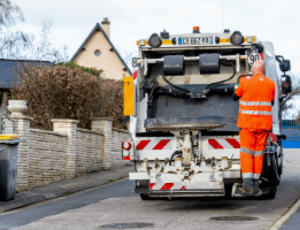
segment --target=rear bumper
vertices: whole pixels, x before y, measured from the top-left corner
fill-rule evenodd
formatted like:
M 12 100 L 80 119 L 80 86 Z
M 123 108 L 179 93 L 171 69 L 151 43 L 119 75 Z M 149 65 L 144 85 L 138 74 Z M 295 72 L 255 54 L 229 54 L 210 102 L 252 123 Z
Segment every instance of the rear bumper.
M 241 177 L 241 173 L 239 169 L 236 169 L 232 170 L 227 170 L 223 171 L 223 179 L 240 179 Z M 150 180 L 151 176 L 148 173 L 144 172 L 131 172 L 133 173 L 129 173 L 129 180 Z
M 240 170 L 238 170 L 236 166 L 234 169 L 228 169 L 223 171 L 219 171 L 203 172 L 196 174 L 192 177 L 180 177 L 180 174 L 168 173 L 149 173 L 144 172 L 130 173 L 129 176 L 130 180 L 134 180 L 137 181 L 137 185 L 135 191 L 137 193 L 147 194 L 151 197 L 214 197 L 220 197 L 225 196 L 225 183 L 228 184 L 240 181 L 241 175 Z
M 149 194 L 150 197 L 220 197 L 225 196 L 225 192 L 224 189 L 216 189 L 212 190 L 198 190 L 180 191 L 150 191 Z

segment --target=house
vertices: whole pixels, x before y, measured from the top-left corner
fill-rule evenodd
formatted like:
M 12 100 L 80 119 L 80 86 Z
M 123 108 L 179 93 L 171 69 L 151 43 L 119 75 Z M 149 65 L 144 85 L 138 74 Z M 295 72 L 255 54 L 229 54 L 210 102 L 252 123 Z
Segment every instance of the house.
M 8 95 L 9 90 L 13 88 L 14 85 L 18 82 L 16 77 L 18 71 L 22 71 L 22 67 L 24 63 L 32 65 L 53 65 L 53 63 L 48 61 L 20 60 L 4 59 L 0 59 L 0 85 L 1 99 L 0 104 L 1 102 L 1 107 L 5 107 L 7 105 Z
M 115 79 L 119 80 L 126 76 L 130 76 L 132 75 L 131 71 L 121 56 L 112 43 L 110 39 L 110 23 L 107 18 L 104 18 L 104 21 L 101 22 L 101 26 L 98 22 L 91 32 L 79 48 L 70 61 L 76 63 L 81 66 L 94 68 L 100 70 L 100 69 L 104 70 L 103 75 L 106 78 L 111 79 Z

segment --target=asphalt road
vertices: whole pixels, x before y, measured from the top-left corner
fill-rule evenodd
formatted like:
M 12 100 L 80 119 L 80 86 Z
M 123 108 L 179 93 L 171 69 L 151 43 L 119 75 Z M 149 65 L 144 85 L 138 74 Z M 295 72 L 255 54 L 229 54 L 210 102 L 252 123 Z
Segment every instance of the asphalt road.
M 39 220 L 45 217 L 50 216 L 56 215 L 67 211 L 75 209 L 95 203 L 97 203 L 102 200 L 117 197 L 138 197 L 135 193 L 131 192 L 134 186 L 134 182 L 126 180 L 111 185 L 105 186 L 101 186 L 97 189 L 93 189 L 90 191 L 79 194 L 75 194 L 71 196 L 66 196 L 62 198 L 56 199 L 52 202 L 46 202 L 43 204 L 30 208 L 25 208 L 17 212 L 13 212 L 12 214 L 8 214 L 0 215 L 0 230 L 6 229 L 10 229 L 28 224 L 29 223 Z
M 0 229 L 10 229 L 18 227 L 19 230 L 52 229 L 99 229 L 99 227 L 106 224 L 121 223 L 140 223 L 153 224 L 153 229 L 220 229 L 224 230 L 229 229 L 241 229 L 245 230 L 262 229 L 269 229 L 288 209 L 300 196 L 300 182 L 299 178 L 300 168 L 300 157 L 296 150 L 286 150 L 284 162 L 285 166 L 281 184 L 278 189 L 277 197 L 273 200 L 233 199 L 221 199 L 211 198 L 179 200 L 165 200 L 143 201 L 133 192 L 134 184 L 132 181 L 124 180 L 110 185 L 104 186 L 88 191 L 57 199 L 52 201 L 29 207 L 9 213 L 0 214 Z M 214 217 L 225 217 L 220 220 L 213 220 Z M 243 220 L 243 217 L 254 218 L 250 220 Z

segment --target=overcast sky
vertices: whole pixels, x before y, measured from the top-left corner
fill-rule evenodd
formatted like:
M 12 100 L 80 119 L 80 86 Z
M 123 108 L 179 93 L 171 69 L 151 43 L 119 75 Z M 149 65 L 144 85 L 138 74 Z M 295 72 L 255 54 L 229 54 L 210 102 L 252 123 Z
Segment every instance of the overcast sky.
M 122 55 L 130 53 L 137 53 L 136 40 L 147 38 L 154 32 L 158 33 L 165 29 L 172 34 L 188 33 L 192 31 L 192 26 L 200 26 L 202 32 L 222 32 L 222 4 L 224 10 L 223 25 L 232 31 L 239 30 L 245 35 L 256 35 L 259 40 L 268 40 L 274 43 L 276 53 L 291 59 L 294 74 L 300 72 L 300 67 L 296 66 L 300 59 L 298 54 L 300 49 L 300 31 L 299 27 L 300 17 L 299 11 L 300 1 L 294 0 L 253 0 L 249 1 L 231 0 L 222 1 L 218 0 L 203 1 L 199 0 L 151 0 L 147 1 L 135 0 L 11 0 L 20 6 L 25 16 L 26 23 L 22 25 L 24 30 L 35 34 L 39 33 L 43 19 L 52 20 L 54 26 L 52 35 L 53 43 L 56 47 L 65 44 L 69 46 L 69 58 L 73 55 L 93 28 L 97 22 L 101 22 L 104 17 L 108 17 L 111 22 L 111 40 Z

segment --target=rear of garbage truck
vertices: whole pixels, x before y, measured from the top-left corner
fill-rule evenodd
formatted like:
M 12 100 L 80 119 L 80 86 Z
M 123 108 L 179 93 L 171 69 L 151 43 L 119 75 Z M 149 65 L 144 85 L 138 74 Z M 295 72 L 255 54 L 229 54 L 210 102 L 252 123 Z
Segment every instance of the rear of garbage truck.
M 154 199 L 158 197 L 177 197 L 230 196 L 232 185 L 237 182 L 241 182 L 239 129 L 237 124 L 240 103 L 232 100 L 232 95 L 241 77 L 251 77 L 253 62 L 260 60 L 265 63 L 266 76 L 272 79 L 276 84 L 276 99 L 272 108 L 273 126 L 265 153 L 265 159 L 260 184 L 266 198 L 274 198 L 276 194 L 276 188 L 280 181 L 283 154 L 281 144 L 282 137 L 280 124 L 281 118 L 280 97 L 284 96 L 279 88 L 285 78 L 279 77 L 276 67 L 276 59 L 282 62 L 286 69 L 289 63 L 282 58 L 275 56 L 273 44 L 269 42 L 259 42 L 256 36 L 244 36 L 238 31 L 231 33 L 228 29 L 221 33 L 200 33 L 199 28 L 195 27 L 193 33 L 187 34 L 171 35 L 165 31 L 159 34 L 153 34 L 147 39 L 137 41 L 140 57 L 133 59 L 133 65 L 137 70 L 132 77 L 124 77 L 124 114 L 130 117 L 130 139 L 123 143 L 123 159 L 134 162 L 135 172 L 130 173 L 130 180 L 136 181 L 135 192 L 140 194 L 142 199 Z

